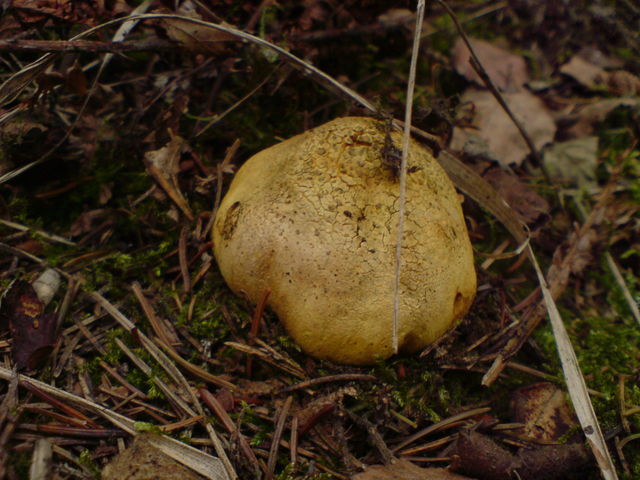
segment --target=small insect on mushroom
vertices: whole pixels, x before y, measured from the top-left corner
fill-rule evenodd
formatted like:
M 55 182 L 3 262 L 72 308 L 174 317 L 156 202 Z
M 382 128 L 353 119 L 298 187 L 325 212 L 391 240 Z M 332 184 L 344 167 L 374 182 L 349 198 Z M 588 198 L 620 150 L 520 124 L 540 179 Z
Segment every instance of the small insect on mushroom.
M 392 118 L 386 116 L 384 126 L 384 143 L 381 150 L 382 162 L 396 177 L 400 176 L 402 161 L 402 150 L 395 145 L 391 136 L 393 129 Z M 419 170 L 419 167 L 415 166 L 408 166 L 407 173 L 413 173 Z

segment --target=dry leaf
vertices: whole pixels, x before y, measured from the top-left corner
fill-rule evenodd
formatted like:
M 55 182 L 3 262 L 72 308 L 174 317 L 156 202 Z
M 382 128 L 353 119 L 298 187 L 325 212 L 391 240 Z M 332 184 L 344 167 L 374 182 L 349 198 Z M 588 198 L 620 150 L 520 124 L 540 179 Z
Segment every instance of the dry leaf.
M 582 85 L 590 89 L 606 86 L 608 74 L 605 70 L 587 61 L 580 56 L 576 55 L 571 58 L 570 61 L 560 67 L 560 72 L 571 77 Z
M 503 110 L 490 92 L 473 89 L 469 89 L 463 96 L 462 101 L 472 103 L 475 107 L 475 114 L 472 124 L 474 128 L 454 127 L 451 149 L 462 150 L 469 137 L 473 134 L 478 135 L 486 142 L 494 157 L 498 159 L 501 165 L 506 166 L 512 164 L 519 165 L 530 152 L 528 147 L 514 123 Z M 515 116 L 520 121 L 538 149 L 547 143 L 553 140 L 556 129 L 554 121 L 541 100 L 526 90 L 518 93 L 504 93 L 503 97 Z
M 557 441 L 571 429 L 577 426 L 577 421 L 568 406 L 565 392 L 555 385 L 549 382 L 543 382 L 520 388 L 512 393 L 511 407 L 513 414 L 513 421 L 524 424 L 523 428 L 517 432 L 525 437 L 543 442 L 552 442 Z
M 422 468 L 418 467 L 407 460 L 401 459 L 394 463 L 386 466 L 376 465 L 368 467 L 362 472 L 351 477 L 352 480 L 473 480 L 468 477 L 453 473 L 444 468 Z
M 599 123 L 605 120 L 608 115 L 615 109 L 619 107 L 635 107 L 639 105 L 638 100 L 633 98 L 619 98 L 615 99 L 608 99 L 602 100 L 583 106 L 577 106 L 573 112 L 560 120 L 562 123 L 571 125 L 564 131 L 565 137 L 572 138 L 584 137 L 593 134 L 595 126 Z
M 378 16 L 378 22 L 385 25 L 397 25 L 408 24 L 414 21 L 415 15 L 411 10 L 404 8 L 391 8 Z
M 552 177 L 560 182 L 566 181 L 583 188 L 588 188 L 596 185 L 596 171 L 598 156 L 598 137 L 592 136 L 561 142 L 555 143 L 544 151 L 544 163 Z
M 24 280 L 16 280 L 3 298 L 0 315 L 0 328 L 9 328 L 13 339 L 12 353 L 15 364 L 21 370 L 26 368 L 35 369 L 45 357 L 51 352 L 56 342 L 56 333 L 57 315 L 52 313 L 44 313 L 44 304 L 38 297 L 32 285 Z
M 491 44 L 483 40 L 471 39 L 470 42 L 483 67 L 496 87 L 503 92 L 517 92 L 523 90 L 523 86 L 529 79 L 526 64 L 523 58 Z M 462 39 L 458 39 L 453 49 L 453 61 L 454 67 L 459 74 L 463 75 L 466 79 L 484 87 L 484 83 L 470 64 L 470 52 Z
M 571 77 L 582 85 L 590 89 L 598 89 L 607 88 L 613 93 L 620 96 L 632 96 L 637 95 L 640 91 L 640 78 L 630 72 L 623 70 L 617 70 L 609 72 L 600 67 L 589 62 L 577 54 L 567 63 L 560 68 L 560 72 Z
M 621 96 L 634 96 L 640 94 L 640 78 L 625 70 L 618 70 L 616 71 L 610 72 L 607 80 L 607 84 L 610 90 L 615 94 Z
M 483 177 L 495 190 L 499 192 L 506 202 L 521 215 L 522 219 L 528 224 L 532 224 L 548 213 L 550 208 L 548 202 L 523 182 L 514 174 L 500 167 L 494 166 L 484 171 Z
M 148 480 L 153 479 L 174 480 L 199 480 L 203 478 L 164 454 L 149 441 L 151 434 L 140 434 L 135 439 L 132 445 L 113 459 L 102 471 L 102 480 Z
M 219 53 L 224 47 L 222 42 L 237 41 L 237 38 L 227 33 L 202 26 L 197 24 L 176 18 L 174 19 L 163 19 L 161 23 L 170 39 L 184 46 L 190 50 L 201 53 Z M 190 0 L 182 2 L 176 13 L 178 15 L 193 18 L 199 20 L 203 20 L 196 10 L 196 5 Z M 222 25 L 231 26 L 223 23 Z
M 158 150 L 152 151 L 145 153 L 144 159 L 148 172 L 180 209 L 189 220 L 193 220 L 194 216 L 190 208 L 180 190 L 178 183 L 179 166 L 182 149 L 185 143 L 184 139 L 176 135 L 172 135 L 171 140 L 163 147 Z

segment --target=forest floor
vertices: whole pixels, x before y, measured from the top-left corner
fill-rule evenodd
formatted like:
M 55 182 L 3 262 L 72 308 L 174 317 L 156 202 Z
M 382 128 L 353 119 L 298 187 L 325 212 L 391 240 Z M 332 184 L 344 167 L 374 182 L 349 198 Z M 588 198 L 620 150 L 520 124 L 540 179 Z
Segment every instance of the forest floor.
M 456 329 L 421 354 L 394 356 L 369 367 L 343 366 L 309 357 L 293 342 L 270 309 L 234 294 L 225 284 L 213 256 L 210 233 L 215 211 L 241 163 L 263 149 L 340 116 L 359 115 L 403 119 L 416 8 L 409 2 L 310 0 L 304 2 L 240 1 L 67 2 L 13 0 L 0 17 L 0 321 L 0 478 L 201 478 L 205 478 L 510 479 L 601 478 L 603 461 L 597 463 L 571 406 L 564 372 L 536 273 L 525 252 L 500 258 L 519 245 L 488 207 L 465 195 L 463 207 L 476 257 L 478 292 L 469 314 Z M 531 248 L 537 254 L 567 330 L 619 479 L 640 478 L 640 145 L 640 9 L 632 1 L 455 1 L 448 4 L 471 42 L 487 75 L 528 134 L 529 146 L 470 61 L 468 50 L 444 2 L 427 2 L 416 80 L 413 126 L 436 136 L 432 150 L 448 150 L 489 183 L 529 227 Z M 181 15 L 233 27 L 286 50 L 372 102 L 373 112 L 269 47 L 169 16 Z M 113 20 L 111 24 L 72 42 L 72 37 Z M 121 22 L 134 13 L 166 15 Z M 134 455 L 121 454 L 137 438 Z

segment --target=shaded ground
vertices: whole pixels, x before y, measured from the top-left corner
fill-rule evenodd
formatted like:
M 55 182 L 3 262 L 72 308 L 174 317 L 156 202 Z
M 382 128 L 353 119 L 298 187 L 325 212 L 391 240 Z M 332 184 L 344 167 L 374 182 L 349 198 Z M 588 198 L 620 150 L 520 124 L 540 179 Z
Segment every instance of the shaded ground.
M 340 115 L 369 113 L 263 48 L 168 19 L 145 20 L 124 38 L 129 51 L 116 54 L 101 71 L 102 52 L 126 48 L 109 43 L 117 26 L 99 31 L 74 54 L 56 54 L 48 67 L 22 85 L 3 83 L 0 176 L 46 156 L 45 160 L 0 185 L 1 282 L 6 293 L 2 308 L 0 407 L 0 478 L 27 478 L 38 438 L 54 446 L 50 472 L 57 478 L 94 478 L 131 437 L 127 431 L 163 432 L 213 455 L 227 456 L 240 478 L 375 477 L 366 465 L 388 464 L 381 476 L 450 475 L 444 471 L 413 471 L 414 466 L 449 468 L 468 478 L 506 478 L 514 467 L 523 478 L 599 478 L 565 398 L 563 377 L 533 271 L 524 257 L 497 260 L 477 254 L 479 286 L 476 302 L 463 325 L 421 356 L 391 358 L 370 368 L 342 367 L 313 359 L 301 353 L 272 315 L 229 292 L 216 268 L 208 233 L 212 214 L 239 164 L 261 149 Z M 483 65 L 530 134 L 541 158 L 535 157 L 469 65 L 453 23 L 440 4 L 429 5 L 417 81 L 415 125 L 437 136 L 499 191 L 528 224 L 580 362 L 599 419 L 621 478 L 640 476 L 640 458 L 635 447 L 640 429 L 640 328 L 631 304 L 639 299 L 640 195 L 638 39 L 640 11 L 630 2 L 556 4 L 520 1 L 510 3 L 452 2 L 451 6 L 472 38 Z M 185 2 L 177 13 L 232 25 L 286 48 L 371 100 L 382 112 L 402 119 L 414 18 L 411 4 L 390 6 L 384 2 L 308 2 L 298 5 L 246 1 L 209 7 Z M 63 41 L 91 26 L 131 13 L 132 5 L 117 1 L 83 7 L 62 2 L 15 2 L 5 12 L 0 23 L 2 54 L 2 81 L 49 49 L 69 48 Z M 470 199 L 463 202 L 472 240 L 477 251 L 500 253 L 516 247 L 500 224 Z M 97 414 L 93 407 L 55 399 L 56 392 L 12 383 L 10 371 L 17 363 L 28 376 L 124 415 L 119 425 Z M 48 265 L 63 272 L 62 285 L 48 307 L 41 306 L 29 287 Z M 148 12 L 175 13 L 172 2 L 150 4 Z M 619 272 L 631 296 L 630 304 L 614 273 Z M 211 425 L 221 438 L 222 451 L 215 448 Z M 260 328 L 257 339 L 250 334 L 251 319 Z

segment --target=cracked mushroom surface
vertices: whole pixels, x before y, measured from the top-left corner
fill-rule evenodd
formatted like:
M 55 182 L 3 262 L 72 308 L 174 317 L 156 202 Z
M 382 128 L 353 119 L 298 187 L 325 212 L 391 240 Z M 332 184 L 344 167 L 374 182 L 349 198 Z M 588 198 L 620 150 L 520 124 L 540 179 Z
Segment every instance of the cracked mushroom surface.
M 238 171 L 218 210 L 213 227 L 214 253 L 224 279 L 234 292 L 246 294 L 256 304 L 266 289 L 271 291 L 268 302 L 294 340 L 310 355 L 340 363 L 367 365 L 392 355 L 392 322 L 396 240 L 399 212 L 399 179 L 385 153 L 390 137 L 396 147 L 401 145 L 401 133 L 386 131 L 384 122 L 365 117 L 344 117 L 332 121 L 268 148 L 251 157 Z M 448 177 L 427 148 L 412 140 L 409 154 L 403 244 L 398 344 L 400 352 L 411 353 L 428 346 L 456 324 L 468 311 L 475 295 L 476 281 L 472 251 L 458 195 Z

